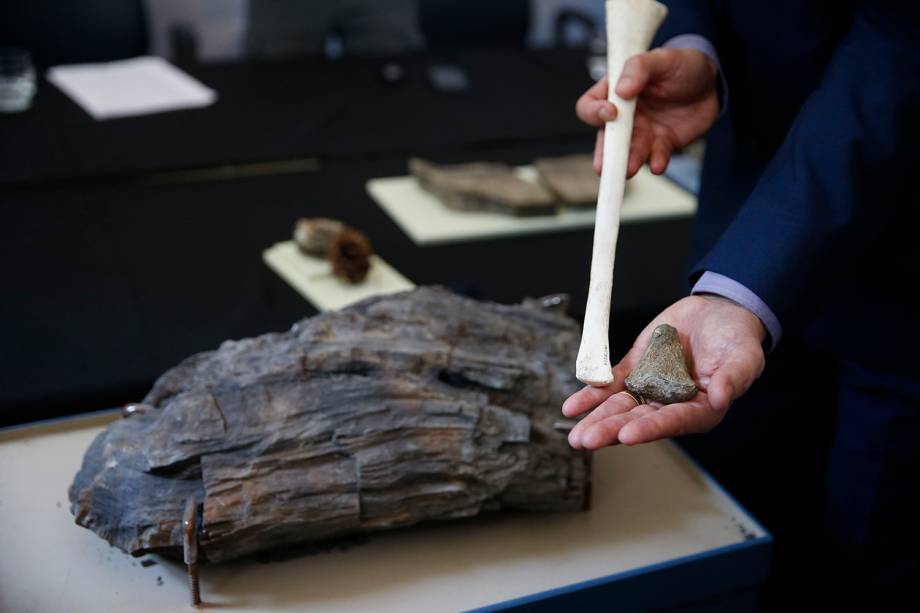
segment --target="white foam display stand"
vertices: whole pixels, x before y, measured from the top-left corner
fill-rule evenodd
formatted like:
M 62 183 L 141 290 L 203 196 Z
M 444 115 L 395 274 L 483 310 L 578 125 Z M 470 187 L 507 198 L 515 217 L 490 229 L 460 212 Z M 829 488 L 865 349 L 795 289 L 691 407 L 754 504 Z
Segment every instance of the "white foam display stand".
M 415 285 L 377 255 L 371 256 L 371 267 L 365 280 L 356 284 L 349 283 L 335 276 L 332 272 L 330 263 L 322 258 L 309 256 L 302 254 L 293 240 L 278 243 L 263 252 L 263 261 L 320 311 L 336 310 L 372 296 L 412 289 Z
M 497 213 L 466 211 L 459 211 L 448 208 L 439 198 L 421 188 L 413 176 L 402 176 L 371 179 L 365 188 L 376 202 L 417 245 L 430 245 L 591 228 L 594 223 L 595 212 L 593 208 L 562 209 L 554 215 L 519 217 Z M 692 216 L 696 210 L 696 197 L 668 179 L 653 174 L 645 166 L 628 182 L 622 210 L 621 224 Z M 537 181 L 536 171 L 531 165 L 516 168 L 517 175 L 529 181 Z
M 489 610 L 554 605 L 595 607 L 577 610 L 634 610 L 710 599 L 756 586 L 766 575 L 771 539 L 768 533 L 672 443 L 660 442 L 631 448 L 615 447 L 594 454 L 593 509 L 585 512 L 547 514 L 501 513 L 377 534 L 347 548 L 270 563 L 239 561 L 201 568 L 201 589 L 206 605 L 225 611 L 387 612 Z M 145 558 L 157 562 L 150 567 L 112 547 L 90 531 L 74 524 L 66 493 L 91 441 L 118 412 L 103 413 L 0 431 L 0 611 L 22 613 L 98 611 L 189 612 L 185 567 L 156 555 Z

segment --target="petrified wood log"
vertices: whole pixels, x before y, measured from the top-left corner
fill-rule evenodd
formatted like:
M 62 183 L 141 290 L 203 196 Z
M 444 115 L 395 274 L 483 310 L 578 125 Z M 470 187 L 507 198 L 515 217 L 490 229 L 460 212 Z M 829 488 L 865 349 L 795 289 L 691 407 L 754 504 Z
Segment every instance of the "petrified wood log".
M 538 184 L 527 182 L 515 175 L 512 167 L 503 163 L 483 162 L 449 165 L 439 165 L 417 158 L 409 160 L 409 171 L 417 179 L 421 187 L 437 196 L 450 208 L 463 211 L 489 211 L 521 216 L 551 214 L 555 213 L 555 199 L 548 191 Z
M 181 554 L 183 505 L 192 494 L 202 503 L 199 538 L 200 551 L 211 561 L 222 561 L 265 550 L 433 520 L 465 517 L 500 509 L 539 511 L 579 510 L 585 504 L 589 478 L 585 456 L 569 448 L 565 435 L 552 427 L 563 400 L 578 387 L 570 373 L 578 342 L 578 325 L 553 307 L 560 300 L 530 301 L 514 306 L 476 302 L 437 288 L 423 289 L 367 300 L 346 309 L 303 320 L 286 332 L 223 343 L 218 350 L 196 354 L 163 375 L 140 405 L 134 405 L 93 442 L 69 492 L 75 520 L 126 552 Z

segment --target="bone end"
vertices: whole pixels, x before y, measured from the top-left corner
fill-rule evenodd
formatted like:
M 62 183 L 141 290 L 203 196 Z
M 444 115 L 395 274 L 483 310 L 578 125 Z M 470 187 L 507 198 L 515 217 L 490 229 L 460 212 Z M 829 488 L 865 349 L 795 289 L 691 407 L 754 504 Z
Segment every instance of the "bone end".
M 611 365 L 607 362 L 606 364 L 585 364 L 577 363 L 576 368 L 576 378 L 583 383 L 595 387 L 601 387 L 609 385 L 614 381 Z

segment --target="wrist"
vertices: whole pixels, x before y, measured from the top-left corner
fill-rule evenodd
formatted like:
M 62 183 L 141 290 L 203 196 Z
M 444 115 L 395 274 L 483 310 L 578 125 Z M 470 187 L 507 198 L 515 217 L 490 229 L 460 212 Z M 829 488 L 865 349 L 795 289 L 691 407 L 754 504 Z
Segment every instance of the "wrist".
M 769 335 L 768 329 L 757 315 L 741 303 L 721 295 L 702 292 L 694 295 L 710 302 L 721 303 L 734 309 L 738 309 L 745 314 L 746 319 L 748 319 L 750 328 L 761 344 L 765 343 Z

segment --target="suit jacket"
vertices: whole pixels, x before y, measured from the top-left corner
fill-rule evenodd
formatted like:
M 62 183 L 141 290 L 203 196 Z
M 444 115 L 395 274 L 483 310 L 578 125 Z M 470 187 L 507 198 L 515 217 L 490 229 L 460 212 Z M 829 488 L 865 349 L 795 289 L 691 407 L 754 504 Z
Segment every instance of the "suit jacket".
M 728 88 L 727 109 L 708 134 L 693 248 L 692 281 L 707 269 L 728 276 L 753 290 L 777 315 L 785 331 L 843 358 L 920 375 L 920 339 L 916 293 L 920 290 L 920 239 L 917 235 L 920 134 L 920 3 L 915 0 L 887 1 L 805 0 L 665 0 L 670 12 L 656 38 L 659 44 L 678 34 L 696 33 L 714 42 Z

